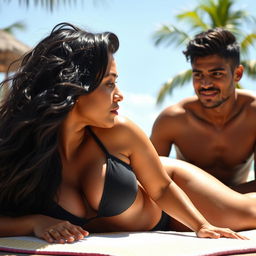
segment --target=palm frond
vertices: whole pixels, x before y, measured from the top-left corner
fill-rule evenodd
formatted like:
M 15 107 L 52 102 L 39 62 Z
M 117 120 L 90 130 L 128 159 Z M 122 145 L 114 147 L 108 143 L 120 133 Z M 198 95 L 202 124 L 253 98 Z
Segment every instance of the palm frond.
M 226 27 L 229 23 L 229 26 L 236 26 L 238 22 L 240 16 L 238 14 L 234 15 L 235 12 L 231 11 L 234 1 L 230 0 L 218 0 L 217 2 L 213 0 L 208 0 L 210 1 L 202 1 L 202 4 L 197 7 L 200 12 L 203 13 L 208 16 L 210 27 L 214 28 L 215 27 Z
M 241 52 L 241 53 L 246 55 L 248 52 L 250 47 L 255 46 L 256 44 L 256 33 L 251 33 L 247 35 L 246 35 L 242 41 L 240 42 Z
M 201 30 L 205 30 L 209 28 L 209 27 L 203 20 L 196 11 L 186 11 L 188 12 L 184 12 L 176 16 L 178 20 L 182 20 L 187 21 L 191 28 L 200 28 Z
M 156 46 L 161 45 L 159 44 L 164 44 L 167 46 L 172 45 L 170 44 L 175 44 L 176 46 L 180 46 L 180 45 L 185 43 L 190 39 L 189 35 L 185 32 L 180 30 L 174 26 L 170 25 L 171 26 L 165 25 L 164 25 L 153 34 L 153 39 Z
M 244 22 L 245 19 L 249 19 L 249 20 L 253 18 L 247 11 L 243 10 L 239 10 L 235 11 L 232 11 L 234 12 L 230 13 L 229 18 L 229 20 L 236 20 L 240 22 L 238 23 Z
M 241 83 L 237 83 L 236 86 L 237 89 L 244 89 L 244 88 Z
M 235 11 L 232 9 L 235 2 L 236 1 L 230 0 L 218 0 L 218 2 L 216 6 L 216 14 L 218 15 L 220 23 L 219 22 L 218 26 L 225 27 L 228 25 L 230 27 L 240 27 L 244 19 L 244 18 L 248 16 L 248 14 L 247 12 L 243 10 L 239 10 Z
M 13 34 L 14 30 L 16 29 L 21 30 L 25 30 L 26 26 L 23 22 L 19 21 L 20 22 L 16 22 L 12 24 L 7 26 L 8 27 L 2 28 L 2 29 L 7 32 Z
M 208 27 L 209 29 L 209 24 L 211 28 L 218 26 L 219 26 L 219 16 L 216 11 L 216 6 L 215 1 L 209 0 L 207 3 L 203 2 L 202 4 L 198 5 L 196 9 L 198 13 L 201 13 L 201 15 L 207 15 L 208 17 L 209 22 Z
M 187 43 L 190 38 L 194 37 L 195 32 L 199 33 L 210 28 L 218 27 L 222 27 L 229 30 L 236 36 L 237 40 L 241 45 L 241 55 L 243 59 L 248 59 L 251 47 L 256 46 L 256 33 L 254 28 L 256 27 L 256 17 L 249 14 L 246 10 L 240 9 L 234 10 L 234 4 L 237 0 L 198 0 L 198 4 L 193 9 L 182 12 L 176 16 L 177 20 L 186 22 L 188 34 L 172 25 L 164 26 L 154 35 L 155 45 L 166 43 L 167 47 L 169 45 L 180 46 L 183 42 Z M 172 93 L 175 88 L 183 86 L 183 85 L 192 78 L 191 71 L 184 72 L 177 75 L 162 85 L 157 97 L 157 103 L 161 103 L 166 95 Z M 256 61 L 247 60 L 242 62 L 245 68 L 245 74 L 250 77 L 256 79 Z M 237 84 L 237 88 L 242 88 L 241 84 Z M 247 32 L 249 28 L 252 28 L 251 32 Z
M 43 8 L 52 12 L 60 6 L 69 6 L 77 4 L 78 1 L 76 0 L 18 0 L 19 5 L 21 6 L 25 6 L 26 8 L 30 8 L 31 4 L 32 5 L 36 7 L 39 6 Z M 10 0 L 1 0 L 6 3 L 10 3 L 12 1 Z M 80 0 L 80 4 L 84 2 Z M 95 1 L 97 0 L 93 0 Z
M 256 60 L 245 60 L 241 61 L 241 63 L 244 67 L 244 71 L 247 76 L 253 79 L 255 79 L 256 77 Z
M 27 0 L 18 0 L 20 6 L 26 6 L 24 7 L 28 8 L 32 5 L 36 6 L 35 7 L 39 6 L 46 9 L 51 11 L 52 12 L 57 5 L 58 7 L 58 2 L 60 1 L 56 0 L 58 1 L 52 0 L 33 0 L 35 1 Z M 67 2 L 64 0 L 63 3 Z
M 157 104 L 159 104 L 163 102 L 164 98 L 167 94 L 171 95 L 174 89 L 174 88 L 181 87 L 185 84 L 191 81 L 192 77 L 192 70 L 190 69 L 182 72 L 175 76 L 165 83 L 162 86 L 158 94 L 157 99 Z
M 216 26 L 224 27 L 228 24 L 226 23 L 230 23 L 230 14 L 232 13 L 231 10 L 233 3 L 233 1 L 231 0 L 219 0 L 216 5 L 215 8 L 216 8 L 216 12 L 215 12 L 217 15 L 218 25 Z

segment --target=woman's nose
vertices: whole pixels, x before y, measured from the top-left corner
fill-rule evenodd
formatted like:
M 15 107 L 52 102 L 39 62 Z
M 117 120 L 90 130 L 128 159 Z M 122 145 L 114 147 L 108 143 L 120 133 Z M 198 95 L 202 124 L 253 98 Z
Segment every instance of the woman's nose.
M 123 96 L 123 95 L 119 89 L 117 87 L 117 89 L 114 95 L 114 101 L 122 101 L 124 97 Z

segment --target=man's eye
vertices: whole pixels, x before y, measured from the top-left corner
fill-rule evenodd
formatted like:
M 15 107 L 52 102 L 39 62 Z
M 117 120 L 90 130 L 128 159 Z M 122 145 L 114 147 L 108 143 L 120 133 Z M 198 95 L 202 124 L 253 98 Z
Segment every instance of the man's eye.
M 214 72 L 213 75 L 215 77 L 221 77 L 223 74 L 224 73 L 218 72 Z
M 200 79 L 202 76 L 202 74 L 198 73 L 193 73 L 193 77 L 196 79 Z

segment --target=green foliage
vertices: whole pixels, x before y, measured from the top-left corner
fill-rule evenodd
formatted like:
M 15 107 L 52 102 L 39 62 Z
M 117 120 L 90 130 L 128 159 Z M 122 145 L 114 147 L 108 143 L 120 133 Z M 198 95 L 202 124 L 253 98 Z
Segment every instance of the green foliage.
M 174 89 L 175 88 L 180 87 L 187 83 L 191 81 L 192 77 L 192 71 L 193 70 L 189 69 L 178 74 L 165 83 L 164 84 L 158 94 L 157 101 L 158 102 L 162 102 L 163 99 L 167 93 L 170 94 L 171 94 Z
M 167 47 L 168 46 L 171 44 L 176 44 L 174 45 L 178 46 L 185 43 L 190 39 L 188 34 L 181 30 L 180 30 L 174 26 L 170 25 L 171 26 L 164 25 L 154 34 L 155 44 L 155 45 L 159 45 L 165 43 Z
M 244 66 L 245 70 L 245 74 L 251 78 L 255 79 L 256 77 L 256 60 L 245 60 L 241 61 L 241 64 Z
M 256 18 L 248 13 L 246 10 L 234 10 L 235 0 L 199 0 L 197 6 L 192 10 L 188 10 L 180 13 L 175 17 L 179 23 L 184 23 L 183 27 L 187 27 L 187 32 L 173 25 L 162 25 L 162 27 L 154 33 L 153 38 L 155 45 L 157 46 L 161 45 L 178 47 L 185 46 L 189 40 L 199 33 L 211 28 L 222 27 L 227 29 L 234 33 L 241 45 L 241 62 L 245 68 L 245 73 L 248 77 L 255 78 L 256 76 L 256 60 L 249 60 L 249 53 L 252 48 L 256 46 L 256 32 L 252 30 L 248 32 L 245 30 L 251 27 L 255 29 L 256 22 Z M 167 82 L 163 84 L 159 91 L 157 98 L 157 103 L 161 103 L 167 94 L 171 94 L 175 88 L 180 87 L 191 81 L 192 76 L 192 72 L 185 71 L 173 77 Z M 237 87 L 241 87 L 240 83 Z
M 13 34 L 14 30 L 16 29 L 21 30 L 25 30 L 26 26 L 23 22 L 19 21 L 21 22 L 16 22 L 10 25 L 7 25 L 9 26 L 2 29 L 9 33 Z
M 32 5 L 34 6 L 38 6 L 43 8 L 52 12 L 60 6 L 66 6 L 64 5 L 70 6 L 73 4 L 74 6 L 77 2 L 77 0 L 18 0 L 19 5 L 28 8 Z M 12 1 L 10 0 L 3 0 L 4 2 L 9 3 Z

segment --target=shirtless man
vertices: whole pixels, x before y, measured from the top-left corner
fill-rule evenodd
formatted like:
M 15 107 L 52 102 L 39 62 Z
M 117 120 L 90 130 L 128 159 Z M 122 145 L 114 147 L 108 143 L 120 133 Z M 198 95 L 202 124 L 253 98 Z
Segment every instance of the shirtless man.
M 243 67 L 240 63 L 240 58 L 239 47 L 233 34 L 224 29 L 216 28 L 199 34 L 192 40 L 188 43 L 187 48 L 184 52 L 186 57 L 191 63 L 192 68 L 193 84 L 196 96 L 187 98 L 176 104 L 168 107 L 160 113 L 153 126 L 151 139 L 159 155 L 168 156 L 174 144 L 176 151 L 176 157 L 191 163 L 203 169 L 237 191 L 244 193 L 252 192 L 256 192 L 256 180 L 247 182 L 249 172 L 256 154 L 256 98 L 252 92 L 236 89 L 236 85 L 240 80 L 243 74 Z M 256 171 L 256 166 L 254 163 L 254 174 Z

